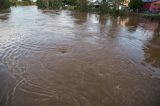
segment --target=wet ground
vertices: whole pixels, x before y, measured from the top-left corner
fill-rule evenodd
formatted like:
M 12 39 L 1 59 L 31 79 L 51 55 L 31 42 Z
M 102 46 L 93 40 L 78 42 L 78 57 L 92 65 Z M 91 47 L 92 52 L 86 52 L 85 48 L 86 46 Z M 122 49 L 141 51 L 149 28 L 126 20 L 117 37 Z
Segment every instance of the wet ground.
M 12 7 L 10 12 L 1 12 L 0 15 L 0 106 L 160 106 L 160 25 L 156 22 L 152 22 L 147 20 L 134 17 L 120 17 L 102 16 L 92 13 L 88 13 L 65 11 L 44 11 L 38 10 L 36 6 L 31 6 L 27 7 Z

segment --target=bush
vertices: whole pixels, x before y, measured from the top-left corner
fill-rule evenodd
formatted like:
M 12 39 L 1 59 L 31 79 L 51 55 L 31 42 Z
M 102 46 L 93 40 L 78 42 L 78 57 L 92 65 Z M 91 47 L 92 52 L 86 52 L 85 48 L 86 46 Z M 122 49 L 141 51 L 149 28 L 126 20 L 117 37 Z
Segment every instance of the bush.
M 121 15 L 127 15 L 128 14 L 128 10 L 126 9 L 123 9 L 119 10 L 119 15 L 123 16 Z
M 110 6 L 109 4 L 106 0 L 102 0 L 102 2 L 100 2 L 98 6 L 93 3 L 94 2 L 90 2 L 87 0 L 37 0 L 37 5 L 39 8 L 46 9 L 44 8 L 51 9 L 60 9 L 60 8 L 72 10 L 77 10 L 75 9 L 82 11 L 96 11 L 100 13 L 101 14 L 108 14 L 108 13 L 112 15 L 123 15 L 127 13 L 127 11 L 125 9 L 121 10 L 115 8 Z
M 99 10 L 101 14 L 105 14 L 109 12 L 109 7 L 107 2 L 103 0 L 100 4 L 99 9 Z
M 63 4 L 62 0 L 37 0 L 37 5 L 39 8 L 43 8 L 54 9 L 58 9 L 62 8 L 64 4 Z
M 36 3 L 39 8 L 46 8 L 46 2 L 45 4 L 44 0 L 37 0 L 37 2 Z
M 8 9 L 10 7 L 10 3 L 9 0 L 0 0 L 0 9 Z
M 49 8 L 54 9 L 59 9 L 63 7 L 63 3 L 62 0 L 49 0 Z

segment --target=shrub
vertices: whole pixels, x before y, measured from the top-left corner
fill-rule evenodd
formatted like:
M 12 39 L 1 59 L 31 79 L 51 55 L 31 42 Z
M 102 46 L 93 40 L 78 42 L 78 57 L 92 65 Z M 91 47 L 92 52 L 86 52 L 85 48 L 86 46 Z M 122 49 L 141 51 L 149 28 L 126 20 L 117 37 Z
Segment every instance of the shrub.
M 0 0 L 0 9 L 8 9 L 10 7 L 10 3 L 9 0 Z

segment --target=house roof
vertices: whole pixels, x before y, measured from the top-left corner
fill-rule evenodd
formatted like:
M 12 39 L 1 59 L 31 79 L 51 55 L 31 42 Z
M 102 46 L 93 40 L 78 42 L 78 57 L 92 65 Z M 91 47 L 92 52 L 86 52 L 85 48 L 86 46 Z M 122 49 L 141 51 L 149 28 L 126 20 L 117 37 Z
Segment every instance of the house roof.
M 154 2 L 158 0 L 156 0 L 143 0 L 143 2 Z
M 160 4 L 160 0 L 158 0 L 153 3 L 155 4 Z

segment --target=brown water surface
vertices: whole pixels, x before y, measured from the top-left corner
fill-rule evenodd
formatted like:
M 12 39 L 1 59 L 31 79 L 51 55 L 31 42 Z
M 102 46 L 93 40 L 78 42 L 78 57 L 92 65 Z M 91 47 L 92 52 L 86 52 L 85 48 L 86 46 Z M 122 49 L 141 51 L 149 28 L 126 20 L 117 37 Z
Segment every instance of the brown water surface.
M 10 12 L 1 12 L 0 15 L 0 106 L 160 106 L 160 28 L 160 24 L 139 18 L 133 17 L 121 17 L 101 16 L 96 14 L 90 13 L 75 12 L 62 10 L 60 11 L 43 11 L 34 6 L 23 7 L 12 7 Z

